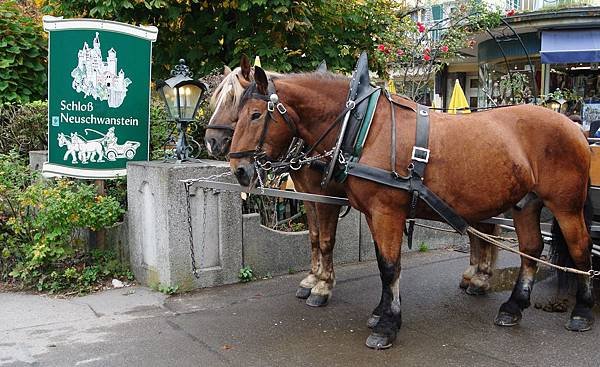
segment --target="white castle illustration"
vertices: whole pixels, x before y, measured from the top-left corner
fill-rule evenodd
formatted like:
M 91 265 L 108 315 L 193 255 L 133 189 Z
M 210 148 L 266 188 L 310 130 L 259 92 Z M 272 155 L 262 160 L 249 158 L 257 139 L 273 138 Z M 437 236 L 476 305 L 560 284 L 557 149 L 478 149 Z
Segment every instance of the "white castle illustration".
M 85 41 L 82 49 L 78 51 L 78 66 L 70 73 L 73 78 L 72 87 L 79 93 L 84 93 L 85 97 L 92 96 L 95 100 L 108 101 L 109 108 L 117 108 L 122 104 L 126 96 L 127 88 L 132 82 L 129 78 L 125 77 L 125 72 L 121 69 L 117 74 L 117 53 L 112 47 L 108 52 L 108 56 L 106 61 L 102 61 L 102 53 L 99 36 L 97 31 L 91 49 Z

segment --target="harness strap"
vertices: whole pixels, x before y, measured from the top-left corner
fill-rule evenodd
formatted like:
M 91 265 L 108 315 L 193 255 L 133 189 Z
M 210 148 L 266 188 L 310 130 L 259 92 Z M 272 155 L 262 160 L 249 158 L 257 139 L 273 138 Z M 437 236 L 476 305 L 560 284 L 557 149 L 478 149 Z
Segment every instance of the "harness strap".
M 209 129 L 224 130 L 228 130 L 233 132 L 235 129 L 229 125 L 221 125 L 214 124 L 210 125 L 207 125 L 205 129 Z
M 430 127 L 428 107 L 420 104 L 417 106 L 416 129 L 415 144 L 412 151 L 412 158 L 413 171 L 418 175 L 421 180 L 424 178 L 424 174 L 425 168 L 429 160 L 429 156 L 430 152 L 428 148 L 429 132 Z
M 392 174 L 396 177 L 400 175 L 396 171 L 396 125 L 395 110 L 395 106 L 393 102 L 389 91 L 385 90 L 386 96 L 390 102 L 391 114 L 391 155 L 390 160 Z
M 421 180 L 410 180 L 410 177 L 403 177 L 401 176 L 397 179 L 392 176 L 390 171 L 353 162 L 347 162 L 348 174 L 356 177 L 361 178 L 395 188 L 401 189 L 409 192 L 415 190 L 419 192 L 419 197 L 427 204 L 443 219 L 454 229 L 461 234 L 465 234 L 468 226 L 467 222 L 461 217 L 457 215 L 453 209 L 440 198 L 426 187 Z

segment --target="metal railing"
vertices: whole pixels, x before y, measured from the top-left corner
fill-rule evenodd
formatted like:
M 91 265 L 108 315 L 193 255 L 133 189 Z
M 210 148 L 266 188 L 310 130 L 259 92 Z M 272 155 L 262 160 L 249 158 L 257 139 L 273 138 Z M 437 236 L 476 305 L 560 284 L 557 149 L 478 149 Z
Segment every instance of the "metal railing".
M 600 0 L 505 0 L 505 10 L 515 9 L 517 11 L 534 11 L 552 8 L 564 8 L 577 7 L 600 6 Z

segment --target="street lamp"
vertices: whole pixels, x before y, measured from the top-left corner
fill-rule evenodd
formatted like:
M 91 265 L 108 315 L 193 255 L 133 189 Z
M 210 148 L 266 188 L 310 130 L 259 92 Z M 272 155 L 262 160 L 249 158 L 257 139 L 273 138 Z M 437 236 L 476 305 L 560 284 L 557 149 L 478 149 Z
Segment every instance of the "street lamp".
M 550 109 L 556 112 L 561 112 L 561 109 L 566 100 L 565 100 L 561 98 L 557 100 L 551 99 L 546 101 L 546 106 Z
M 176 156 L 179 161 L 187 161 L 190 147 L 188 145 L 186 133 L 189 123 L 195 120 L 195 116 L 202 100 L 202 97 L 209 87 L 206 84 L 197 80 L 192 79 L 193 74 L 185 63 L 185 59 L 180 59 L 178 65 L 170 72 L 171 78 L 157 81 L 156 88 L 165 104 L 168 115 L 168 120 L 176 122 L 176 126 L 178 131 L 178 140 L 176 144 Z

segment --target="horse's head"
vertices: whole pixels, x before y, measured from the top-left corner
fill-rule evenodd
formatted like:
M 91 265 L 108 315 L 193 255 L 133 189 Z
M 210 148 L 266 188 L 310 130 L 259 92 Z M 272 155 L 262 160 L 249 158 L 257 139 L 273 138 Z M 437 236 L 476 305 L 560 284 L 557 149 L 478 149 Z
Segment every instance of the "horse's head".
M 213 113 L 207 127 L 205 135 L 205 144 L 210 154 L 214 156 L 222 156 L 228 153 L 236 122 L 239 102 L 244 91 L 250 84 L 253 79 L 253 71 L 246 55 L 243 55 L 239 66 L 232 71 L 226 65 L 224 73 L 224 78 L 211 96 L 210 107 Z
M 59 147 L 63 147 L 67 142 L 67 138 L 65 136 L 63 132 L 59 133 L 57 138 L 58 140 Z
M 232 152 L 229 153 L 231 169 L 242 186 L 250 186 L 256 177 L 256 165 L 270 164 L 266 162 L 275 160 L 284 154 L 292 139 L 295 134 L 297 115 L 291 110 L 285 111 L 284 101 L 280 101 L 275 89 L 275 85 L 267 77 L 264 71 L 259 67 L 255 67 L 255 81 L 246 90 L 241 99 L 236 126 L 231 145 Z

